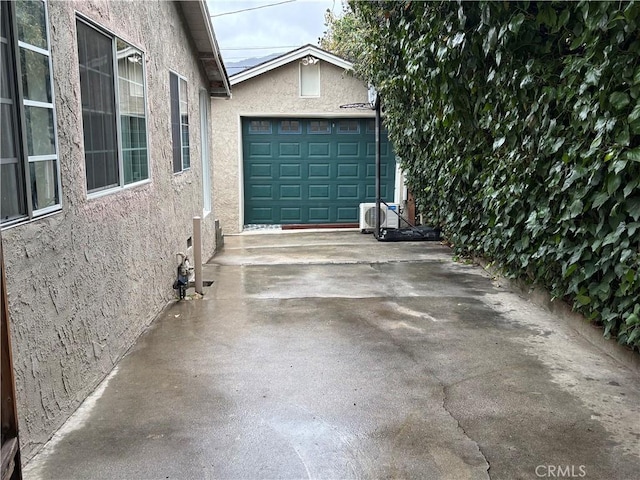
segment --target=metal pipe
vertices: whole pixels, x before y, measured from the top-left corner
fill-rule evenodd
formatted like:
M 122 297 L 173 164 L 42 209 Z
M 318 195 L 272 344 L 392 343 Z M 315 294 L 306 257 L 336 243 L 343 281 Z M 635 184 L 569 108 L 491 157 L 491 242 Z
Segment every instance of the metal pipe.
M 380 216 L 381 194 L 381 144 L 380 146 L 381 115 L 380 96 L 378 95 L 376 99 L 375 110 L 376 114 L 375 119 L 375 137 L 376 147 L 375 166 L 376 170 L 375 181 L 376 210 L 375 219 L 375 229 L 374 233 L 377 240 L 381 234 L 380 229 L 381 225 Z
M 195 285 L 195 291 L 199 294 L 203 295 L 202 266 L 202 250 L 201 227 L 201 217 L 195 216 L 193 219 L 193 249 L 194 263 Z

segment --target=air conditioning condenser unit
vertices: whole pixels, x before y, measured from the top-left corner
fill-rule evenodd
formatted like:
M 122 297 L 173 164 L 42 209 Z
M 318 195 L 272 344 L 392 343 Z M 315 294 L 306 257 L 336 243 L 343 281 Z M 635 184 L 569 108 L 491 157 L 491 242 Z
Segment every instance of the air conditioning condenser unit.
M 380 203 L 380 224 L 381 228 L 399 228 L 399 204 L 388 204 Z M 361 203 L 360 208 L 359 223 L 361 232 L 365 233 L 375 231 L 376 221 L 375 215 L 376 203 Z

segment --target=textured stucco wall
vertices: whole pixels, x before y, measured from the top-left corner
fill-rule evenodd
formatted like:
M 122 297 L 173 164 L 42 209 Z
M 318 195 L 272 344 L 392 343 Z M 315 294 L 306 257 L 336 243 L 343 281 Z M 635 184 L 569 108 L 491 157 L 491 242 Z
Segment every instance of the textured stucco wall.
M 186 249 L 194 215 L 202 215 L 202 181 L 201 177 L 199 91 L 208 84 L 193 53 L 179 9 L 173 2 L 49 1 L 49 13 L 57 115 L 63 210 L 49 217 L 2 231 L 6 267 L 23 456 L 29 458 L 47 440 L 112 368 L 165 305 L 174 299 L 175 253 Z M 76 36 L 76 10 L 145 52 L 148 107 L 148 132 L 151 182 L 88 200 L 86 193 L 81 107 Z M 191 156 L 191 169 L 178 175 L 172 174 L 169 79 L 169 69 L 183 75 L 188 80 Z M 214 216 L 212 212 L 203 222 L 203 256 L 205 260 L 215 252 Z
M 368 111 L 339 109 L 340 105 L 367 101 L 367 86 L 344 70 L 324 61 L 320 63 L 321 88 L 319 98 L 301 98 L 299 94 L 299 61 L 293 62 L 233 86 L 231 100 L 213 100 L 212 122 L 213 126 L 214 207 L 224 233 L 238 233 L 241 229 L 242 212 L 241 171 L 242 161 L 240 147 L 240 117 L 275 115 L 279 116 L 349 117 L 364 116 L 372 117 L 374 112 Z

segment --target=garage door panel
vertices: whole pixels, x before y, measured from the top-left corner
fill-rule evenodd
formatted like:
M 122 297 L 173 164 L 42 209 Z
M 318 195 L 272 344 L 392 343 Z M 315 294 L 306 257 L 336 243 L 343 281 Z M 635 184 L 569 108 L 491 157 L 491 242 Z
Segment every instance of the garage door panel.
M 330 190 L 331 190 L 329 185 L 309 185 L 308 190 L 308 198 L 315 200 L 330 200 Z
M 274 195 L 272 194 L 273 190 L 272 185 L 268 184 L 255 184 L 251 186 L 251 190 L 250 194 L 252 199 L 256 199 L 265 200 L 265 199 L 272 200 Z
M 297 143 L 279 143 L 279 157 L 294 157 L 299 158 L 301 155 L 301 147 L 300 143 L 296 142 Z
M 246 212 L 251 216 L 249 217 L 255 219 L 255 223 L 270 223 L 273 218 L 273 209 L 270 207 L 256 207 L 248 209 Z
M 376 168 L 375 164 L 370 164 L 368 165 L 367 166 L 367 178 L 375 180 L 376 172 Z M 389 165 L 387 164 L 381 164 L 381 169 L 380 167 L 381 175 L 381 179 L 387 179 L 389 174 Z
M 330 146 L 329 142 L 310 142 L 308 145 L 308 157 L 312 158 L 317 157 L 330 157 Z
M 280 185 L 280 200 L 302 200 L 301 191 L 302 190 L 300 185 Z
M 366 119 L 347 120 L 277 119 L 243 119 L 244 204 L 245 224 L 298 224 L 357 223 L 359 213 L 359 203 L 375 201 L 375 144 Z M 382 182 L 381 189 L 384 201 L 393 201 L 395 162 L 392 150 L 383 142 L 382 147 Z M 295 133 L 291 131 L 291 122 L 298 122 Z M 338 132 L 339 125 L 343 125 L 343 133 Z M 282 125 L 288 122 L 286 130 Z M 252 128 L 249 122 L 255 123 Z
M 330 221 L 329 207 L 312 207 L 308 209 L 309 213 L 309 223 L 329 223 Z
M 360 198 L 359 185 L 355 184 L 337 185 L 337 198 L 340 200 L 352 200 Z
M 330 172 L 331 168 L 329 163 L 310 163 L 308 166 L 308 180 L 315 179 L 326 179 L 330 178 Z
M 301 223 L 303 220 L 302 215 L 302 211 L 300 207 L 283 207 L 280 209 L 281 215 L 281 220 L 283 223 L 290 222 Z
M 251 157 L 272 157 L 272 143 L 263 142 L 257 143 L 259 142 L 252 142 L 249 149 L 249 153 Z
M 302 167 L 299 163 L 290 163 L 286 164 L 280 164 L 280 178 L 293 179 L 301 179 L 301 175 Z
M 366 156 L 370 158 L 375 159 L 376 153 L 376 146 L 375 142 L 369 142 L 366 147 L 367 151 Z M 381 143 L 381 157 L 385 157 L 389 155 L 389 145 L 386 143 Z
M 338 158 L 345 157 L 359 157 L 359 144 L 356 142 L 339 142 L 337 145 L 337 154 Z
M 337 207 L 336 212 L 337 221 L 342 223 L 346 223 L 357 222 L 358 220 L 359 211 L 358 207 Z
M 254 163 L 250 165 L 249 174 L 249 179 L 266 179 L 264 178 L 273 179 L 272 170 L 272 165 L 269 163 Z
M 354 163 L 348 164 L 342 163 L 337 165 L 337 175 L 339 179 L 348 178 L 358 178 L 360 170 L 360 165 Z

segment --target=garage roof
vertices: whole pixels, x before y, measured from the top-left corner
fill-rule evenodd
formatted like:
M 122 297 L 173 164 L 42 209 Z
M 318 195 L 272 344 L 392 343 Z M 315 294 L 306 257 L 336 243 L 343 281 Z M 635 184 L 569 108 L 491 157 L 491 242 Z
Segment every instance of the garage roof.
M 259 64 L 231 76 L 230 79 L 232 86 L 282 66 L 310 55 L 344 69 L 349 70 L 353 70 L 353 64 L 327 51 L 313 45 L 309 44 L 275 58 Z
M 211 22 L 209 11 L 204 0 L 192 1 L 187 1 L 183 0 L 175 2 L 180 6 L 189 31 L 197 50 L 197 54 L 203 66 L 205 72 L 209 81 L 209 92 L 211 97 L 218 97 L 229 98 L 231 95 L 229 78 L 225 69 L 220 51 Z

